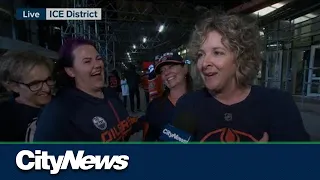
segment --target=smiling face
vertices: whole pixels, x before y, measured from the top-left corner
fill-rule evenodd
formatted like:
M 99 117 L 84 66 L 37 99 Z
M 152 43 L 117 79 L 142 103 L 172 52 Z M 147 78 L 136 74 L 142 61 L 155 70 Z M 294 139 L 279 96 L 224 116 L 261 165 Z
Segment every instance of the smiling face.
M 54 87 L 54 83 L 51 79 L 51 75 L 50 71 L 46 66 L 42 65 L 35 65 L 29 72 L 25 73 L 22 79 L 18 82 L 14 83 L 14 85 L 12 88 L 13 91 L 19 94 L 20 98 L 24 100 L 24 102 L 28 104 L 36 107 L 40 107 L 50 102 L 51 98 L 51 92 L 53 85 Z
M 69 68 L 65 68 L 67 74 L 75 79 L 75 83 L 76 85 L 79 89 L 88 90 L 95 90 L 100 89 L 103 87 L 104 83 L 104 66 L 102 58 L 94 47 L 90 45 L 82 45 L 74 49 L 73 54 L 74 59 L 73 63 L 73 67 Z
M 162 80 L 163 80 L 166 86 L 170 89 L 171 89 L 179 85 L 185 84 L 187 71 L 186 67 L 183 66 L 179 64 L 169 64 L 161 67 L 160 71 Z
M 217 31 L 211 31 L 207 36 L 205 42 L 201 46 L 197 54 L 198 58 L 197 63 L 197 67 L 206 86 L 209 90 L 215 91 L 219 91 L 228 86 L 236 82 L 235 76 L 237 68 L 235 62 L 235 56 L 233 52 L 227 47 L 222 42 L 222 37 Z

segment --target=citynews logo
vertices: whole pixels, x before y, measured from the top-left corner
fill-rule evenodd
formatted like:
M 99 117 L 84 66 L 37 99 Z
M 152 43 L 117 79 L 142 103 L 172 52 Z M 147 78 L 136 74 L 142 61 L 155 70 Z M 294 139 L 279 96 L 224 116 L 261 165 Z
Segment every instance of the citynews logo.
M 61 169 L 62 170 L 66 170 L 70 165 L 72 170 L 88 170 L 92 169 L 99 170 L 103 169 L 108 170 L 114 169 L 115 170 L 123 170 L 127 168 L 129 164 L 129 156 L 125 155 L 104 156 L 96 155 L 85 155 L 85 151 L 83 150 L 78 151 L 76 157 L 73 151 L 67 150 L 64 155 L 59 155 L 57 158 L 53 155 L 48 155 L 48 151 L 35 150 L 35 152 L 28 150 L 22 150 L 17 154 L 16 159 L 16 164 L 18 168 L 24 171 L 28 171 L 33 169 L 36 170 L 45 170 L 50 171 L 50 174 L 54 175 L 59 173 Z
M 176 133 L 172 133 L 169 129 L 163 129 L 163 134 L 167 135 L 168 137 L 180 142 L 184 143 L 188 143 L 189 142 L 191 137 L 189 135 L 188 139 L 185 139 L 181 137 L 177 134 Z

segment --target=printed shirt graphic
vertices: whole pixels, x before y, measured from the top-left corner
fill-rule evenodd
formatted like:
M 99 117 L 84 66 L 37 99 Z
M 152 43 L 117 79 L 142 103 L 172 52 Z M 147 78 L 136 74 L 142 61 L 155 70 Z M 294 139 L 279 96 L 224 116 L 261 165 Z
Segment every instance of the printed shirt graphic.
M 34 118 L 32 122 L 28 124 L 28 127 L 26 133 L 25 141 L 28 142 L 32 142 L 33 140 L 36 129 L 37 121 L 38 118 L 36 118 L 38 117 Z
M 101 141 L 105 142 L 118 141 L 125 141 L 129 136 L 132 130 L 132 126 L 136 123 L 137 123 L 138 118 L 136 117 L 127 117 L 129 118 L 119 121 L 117 125 L 110 128 L 106 130 L 101 132 Z
M 260 133 L 258 131 L 256 132 L 253 130 L 239 126 L 237 127 L 233 121 L 241 121 L 245 122 L 246 120 L 247 119 L 242 119 L 241 114 L 227 112 L 229 113 L 223 113 L 223 118 L 218 121 L 219 122 L 223 122 L 221 123 L 222 125 L 220 126 L 227 126 L 219 129 L 215 129 L 215 128 L 211 131 L 204 132 L 200 133 L 202 137 L 200 141 L 202 142 L 209 141 L 233 142 L 250 141 L 257 142 L 258 140 L 253 136 L 260 137 Z M 256 124 L 255 128 L 259 129 L 259 124 Z M 256 117 L 257 119 L 261 119 L 261 117 Z M 238 130 L 240 129 L 244 129 L 244 131 Z M 260 129 L 263 130 L 262 126 Z M 234 128 L 238 128 L 239 129 L 234 129 Z M 253 124 L 254 126 L 254 122 L 252 122 Z M 218 116 L 215 117 L 219 117 L 219 114 Z M 222 117 L 221 114 L 220 117 Z M 228 109 L 230 108 L 225 108 Z
M 94 139 L 99 139 L 99 141 L 107 142 L 116 141 L 126 141 L 132 130 L 132 126 L 137 122 L 137 118 L 128 116 L 124 108 L 118 108 L 123 106 L 119 103 L 122 103 L 114 100 L 109 100 L 103 105 L 98 106 L 95 111 L 91 111 L 86 113 L 87 114 L 79 113 L 77 114 L 76 119 L 72 122 L 78 122 L 78 127 L 81 128 L 84 133 L 92 135 Z M 81 110 L 85 112 L 85 109 Z
M 34 137 L 34 141 L 79 141 L 83 142 L 87 141 L 96 142 L 101 141 L 105 142 L 116 141 L 127 141 L 133 129 L 133 125 L 137 122 L 137 118 L 129 117 L 128 113 L 120 99 L 116 95 L 113 90 L 108 90 L 104 91 L 104 94 L 109 95 L 102 99 L 93 97 L 77 89 L 67 89 L 56 97 L 49 105 L 47 105 L 39 118 L 37 126 L 37 130 Z
M 209 141 L 215 141 L 228 142 L 232 142 L 251 141 L 256 142 L 260 140 L 258 140 L 252 135 L 245 132 L 240 131 L 229 128 L 225 127 L 227 128 L 223 128 L 212 131 L 211 132 L 206 134 L 200 141 L 202 142 Z

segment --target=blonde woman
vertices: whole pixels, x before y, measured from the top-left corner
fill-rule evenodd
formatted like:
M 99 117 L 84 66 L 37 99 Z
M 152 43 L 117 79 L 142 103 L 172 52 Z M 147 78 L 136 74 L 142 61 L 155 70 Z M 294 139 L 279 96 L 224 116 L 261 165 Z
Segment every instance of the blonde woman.
M 199 91 L 187 94 L 178 101 L 176 108 L 176 115 L 174 121 L 182 121 L 177 117 L 189 117 L 182 123 L 195 125 L 189 133 L 192 137 L 194 141 L 202 141 L 240 142 L 247 141 L 251 142 L 266 141 L 309 141 L 309 136 L 305 129 L 298 109 L 290 94 L 277 90 L 252 85 L 252 83 L 258 73 L 261 60 L 259 46 L 259 32 L 257 27 L 253 24 L 246 22 L 239 16 L 227 14 L 223 12 L 214 12 L 212 11 L 205 14 L 196 25 L 190 41 L 190 53 L 193 57 L 198 74 L 204 84 L 205 88 Z

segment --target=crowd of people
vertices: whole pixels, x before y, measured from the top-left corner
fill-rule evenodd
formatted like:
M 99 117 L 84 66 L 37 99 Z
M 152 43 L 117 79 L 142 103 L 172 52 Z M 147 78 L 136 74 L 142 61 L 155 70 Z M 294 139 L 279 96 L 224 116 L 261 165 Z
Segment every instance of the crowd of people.
M 130 103 L 130 108 L 132 113 L 139 112 L 141 112 L 140 103 L 141 102 L 140 95 L 140 90 L 138 90 L 144 86 L 143 77 L 137 73 L 136 69 L 134 65 L 133 65 L 126 71 L 122 72 L 120 76 L 117 70 L 113 70 L 108 77 L 108 87 L 109 87 L 114 90 L 117 94 L 122 96 L 123 102 L 126 108 L 127 108 L 128 97 L 129 97 Z M 148 104 L 148 100 L 146 97 L 146 104 Z M 147 74 L 146 72 L 142 75 Z
M 192 58 L 192 68 L 196 69 L 197 74 L 191 75 L 187 66 L 181 56 L 174 52 L 166 53 L 154 63 L 154 76 L 160 77 L 165 87 L 164 91 L 155 96 L 151 95 L 150 88 L 156 88 L 146 85 L 151 76 L 141 76 L 132 68 L 125 72 L 112 71 L 110 76 L 106 77 L 103 60 L 97 51 L 93 43 L 87 40 L 79 39 L 69 39 L 61 47 L 58 61 L 54 64 L 48 59 L 32 52 L 7 52 L 1 57 L 0 76 L 0 82 L 8 91 L 12 92 L 12 98 L 0 104 L 0 111 L 2 118 L 0 141 L 38 141 L 42 142 L 59 141 L 92 141 L 96 142 L 127 141 L 131 135 L 142 130 L 144 135 L 142 141 L 165 141 L 162 137 L 164 127 L 169 125 L 181 130 L 190 135 L 189 141 L 202 142 L 210 141 L 229 142 L 308 141 L 310 138 L 304 127 L 300 113 L 291 96 L 285 92 L 253 85 L 253 81 L 258 73 L 261 61 L 259 45 L 259 31 L 255 24 L 245 21 L 242 17 L 221 12 L 208 11 L 197 23 L 189 41 L 189 53 Z M 150 102 L 143 117 L 131 117 L 127 110 L 127 101 L 129 96 L 131 112 L 140 111 L 140 94 L 139 87 L 142 82 L 145 93 Z M 196 90 L 194 77 L 200 78 L 203 88 Z M 105 78 L 108 78 L 108 87 L 105 86 Z

